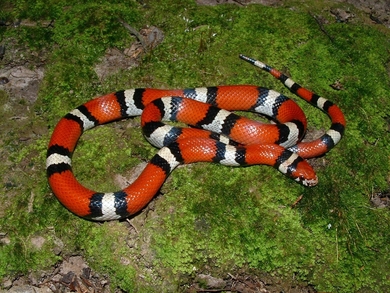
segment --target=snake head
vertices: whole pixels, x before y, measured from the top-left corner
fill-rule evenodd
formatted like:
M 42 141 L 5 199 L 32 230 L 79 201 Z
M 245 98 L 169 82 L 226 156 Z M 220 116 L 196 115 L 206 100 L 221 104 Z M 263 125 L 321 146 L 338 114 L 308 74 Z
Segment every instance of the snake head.
M 305 186 L 315 186 L 318 182 L 318 178 L 314 170 L 310 164 L 305 160 L 294 153 L 293 152 L 289 159 L 284 162 L 284 168 L 285 169 L 281 168 L 283 164 L 279 166 L 279 170 L 286 175 L 293 179 L 297 182 Z
M 297 164 L 296 169 L 292 172 L 290 173 L 292 178 L 299 183 L 305 186 L 311 187 L 317 185 L 318 181 L 318 178 L 315 172 L 312 167 L 306 160 L 302 160 Z

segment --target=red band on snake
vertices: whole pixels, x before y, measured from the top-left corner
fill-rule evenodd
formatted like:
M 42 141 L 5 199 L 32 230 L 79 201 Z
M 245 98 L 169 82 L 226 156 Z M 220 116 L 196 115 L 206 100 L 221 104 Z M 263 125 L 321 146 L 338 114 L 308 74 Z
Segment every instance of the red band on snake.
M 248 85 L 224 86 L 178 90 L 148 89 L 130 89 L 95 98 L 76 108 L 64 116 L 55 127 L 48 147 L 46 164 L 49 183 L 55 195 L 64 206 L 78 216 L 99 221 L 118 219 L 132 215 L 143 209 L 157 193 L 173 169 L 180 164 L 187 164 L 201 161 L 218 163 L 230 166 L 237 166 L 263 164 L 272 166 L 287 176 L 306 186 L 313 186 L 317 184 L 317 175 L 305 159 L 325 154 L 339 142 L 344 132 L 346 122 L 343 114 L 339 108 L 331 102 L 302 87 L 280 72 L 256 60 L 240 55 L 242 59 L 270 73 L 279 80 L 292 92 L 328 114 L 332 123 L 330 129 L 320 138 L 310 142 L 301 142 L 306 130 L 307 123 L 305 115 L 296 103 L 276 91 L 261 87 Z M 72 171 L 71 158 L 80 137 L 84 131 L 99 125 L 126 118 L 140 115 L 144 135 L 149 142 L 160 149 L 147 165 L 136 181 L 123 190 L 107 193 L 97 192 L 85 187 L 78 182 Z M 251 111 L 265 115 L 276 122 L 276 124 L 260 123 L 232 113 L 233 110 Z M 197 128 L 181 128 L 163 124 L 166 120 L 183 122 Z

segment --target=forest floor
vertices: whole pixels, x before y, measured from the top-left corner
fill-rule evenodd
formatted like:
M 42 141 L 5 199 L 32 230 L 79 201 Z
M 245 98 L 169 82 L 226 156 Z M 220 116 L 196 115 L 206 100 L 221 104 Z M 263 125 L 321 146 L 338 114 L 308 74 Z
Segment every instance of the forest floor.
M 33 292 L 37 293 L 50 292 L 109 292 L 110 276 L 95 274 L 83 258 L 79 255 L 74 255 L 61 262 L 54 267 L 38 276 L 33 273 L 10 278 L 5 278 L 2 285 L 6 292 Z M 28 52 L 11 45 L 6 47 L 2 55 L 7 55 L 8 64 L 4 64 L 0 72 L 0 87 L 5 90 L 8 94 L 16 99 L 23 97 L 30 106 L 37 100 L 40 83 L 45 73 L 45 67 L 47 60 L 47 52 Z M 264 275 L 262 279 L 249 275 L 231 276 L 227 279 L 215 278 L 209 275 L 198 275 L 194 283 L 189 285 L 187 292 L 238 292 L 253 293 L 257 292 L 270 293 L 284 292 L 295 293 L 311 293 L 318 292 L 312 287 L 287 284 L 270 276 Z M 345 2 L 353 5 L 365 13 L 372 22 L 383 25 L 390 29 L 390 1 L 339 0 L 334 2 L 340 3 Z M 136 62 L 114 51 L 109 51 L 102 63 L 96 66 L 96 72 L 101 76 L 110 75 L 110 70 L 116 70 L 119 63 L 124 67 L 131 66 L 132 62 Z M 26 127 L 24 132 L 20 137 L 20 143 L 31 139 L 47 131 L 45 124 L 37 124 L 32 127 L 27 127 L 29 123 L 23 114 L 24 104 L 20 103 L 19 107 L 14 108 L 13 120 L 24 121 Z M 225 1 L 219 0 L 197 0 L 198 5 L 216 5 L 229 3 L 244 6 L 254 2 L 263 5 L 278 6 L 283 5 L 283 0 L 259 0 L 249 1 L 229 0 Z M 331 12 L 338 21 L 346 22 L 355 17 L 348 9 L 344 10 L 339 8 Z M 378 195 L 372 202 L 377 206 L 389 206 L 389 201 L 388 195 Z M 38 236 L 34 243 L 38 247 L 43 245 L 42 240 Z M 34 25 L 34 23 L 27 20 L 21 20 L 20 25 Z M 7 235 L 0 235 L 0 240 L 3 244 L 7 244 Z M 7 162 L 6 158 L 0 158 L 1 162 Z M 199 287 L 199 283 L 203 283 L 204 290 Z M 127 227 L 132 231 L 132 224 Z M 58 248 L 61 250 L 61 243 Z

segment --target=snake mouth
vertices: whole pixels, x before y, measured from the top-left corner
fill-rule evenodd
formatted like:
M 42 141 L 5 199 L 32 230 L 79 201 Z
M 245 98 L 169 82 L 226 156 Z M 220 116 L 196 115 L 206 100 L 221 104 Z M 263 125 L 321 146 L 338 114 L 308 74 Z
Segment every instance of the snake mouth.
M 309 179 L 300 177 L 296 178 L 296 181 L 300 183 L 305 186 L 310 187 L 316 186 L 318 183 L 318 178 L 317 176 L 313 179 Z

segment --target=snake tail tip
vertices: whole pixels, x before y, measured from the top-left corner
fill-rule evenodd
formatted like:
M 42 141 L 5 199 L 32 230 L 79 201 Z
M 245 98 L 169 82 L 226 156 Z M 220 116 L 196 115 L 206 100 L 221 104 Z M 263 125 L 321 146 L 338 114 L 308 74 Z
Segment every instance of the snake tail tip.
M 240 54 L 239 57 L 240 58 L 243 60 L 248 61 L 246 62 L 254 63 L 255 61 L 255 60 L 242 54 Z

